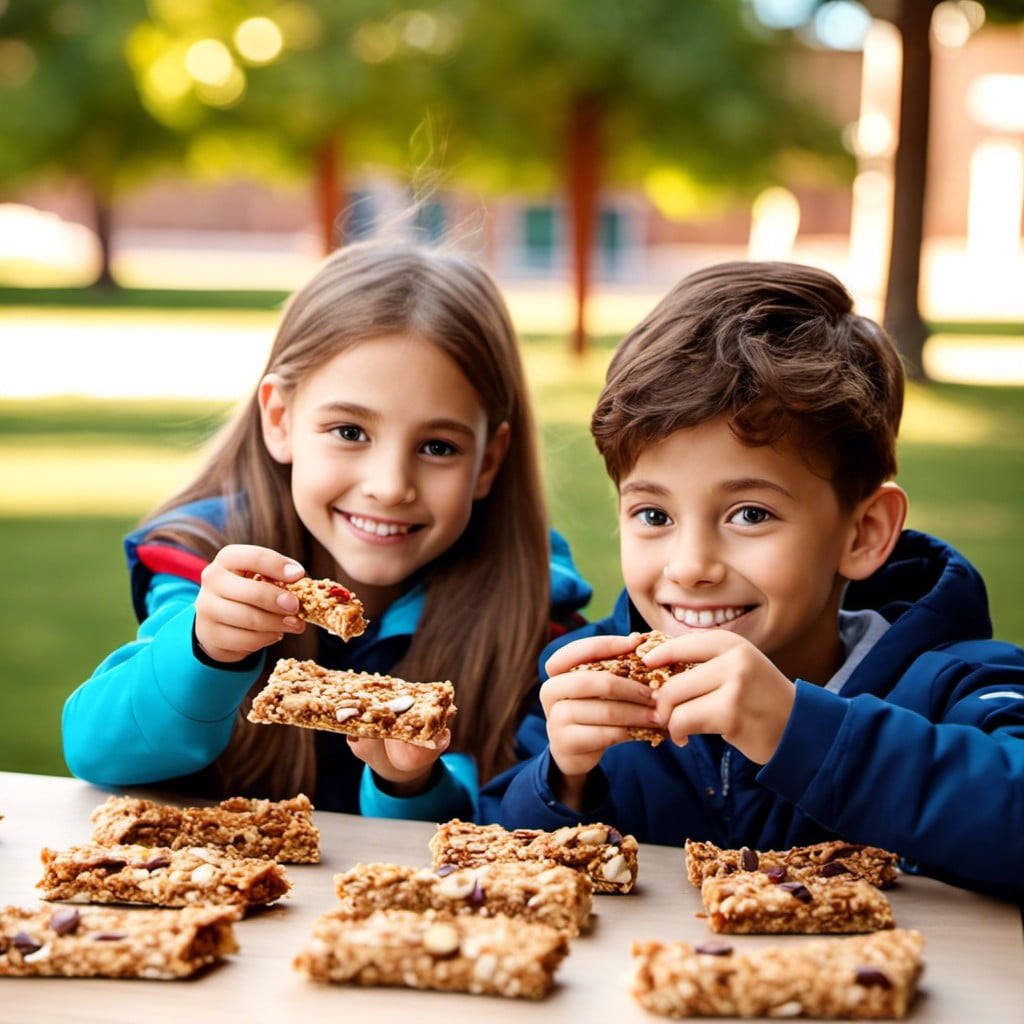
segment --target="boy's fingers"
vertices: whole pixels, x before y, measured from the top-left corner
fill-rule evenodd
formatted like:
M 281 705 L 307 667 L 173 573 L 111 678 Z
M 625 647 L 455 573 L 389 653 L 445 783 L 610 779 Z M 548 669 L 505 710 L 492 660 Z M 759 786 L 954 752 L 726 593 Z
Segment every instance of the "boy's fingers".
M 548 722 L 556 728 L 563 728 L 579 726 L 599 728 L 610 726 L 617 728 L 660 726 L 661 722 L 654 709 L 634 703 L 593 699 L 582 699 L 560 702 L 553 707 Z
M 663 666 L 674 662 L 693 663 L 708 661 L 738 644 L 747 643 L 745 639 L 726 629 L 715 629 L 701 632 L 693 632 L 674 637 L 660 644 L 642 656 L 642 660 L 651 668 Z
M 603 670 L 582 670 L 575 672 L 567 672 L 550 678 L 542 685 L 540 693 L 542 705 L 547 712 L 559 701 L 578 701 L 597 698 L 610 702 L 621 702 L 648 707 L 652 705 L 652 692 L 649 687 L 637 681 L 618 676 Z
M 587 637 L 569 643 L 555 651 L 546 662 L 545 671 L 550 676 L 558 675 L 580 664 L 619 656 L 635 649 L 639 641 L 639 633 L 628 636 L 609 635 L 605 636 Z

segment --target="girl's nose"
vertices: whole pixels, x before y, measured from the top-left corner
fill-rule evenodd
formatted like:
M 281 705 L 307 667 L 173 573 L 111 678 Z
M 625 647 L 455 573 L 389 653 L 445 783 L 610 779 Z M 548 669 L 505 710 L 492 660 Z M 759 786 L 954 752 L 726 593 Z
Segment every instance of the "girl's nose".
M 412 479 L 402 459 L 382 457 L 374 461 L 363 481 L 361 489 L 364 496 L 372 498 L 382 506 L 391 507 L 407 504 L 415 500 L 416 490 Z

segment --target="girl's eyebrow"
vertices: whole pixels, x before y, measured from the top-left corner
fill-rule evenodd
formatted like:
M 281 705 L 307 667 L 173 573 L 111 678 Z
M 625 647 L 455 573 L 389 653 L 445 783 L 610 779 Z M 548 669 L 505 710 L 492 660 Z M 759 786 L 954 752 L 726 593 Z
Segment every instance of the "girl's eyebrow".
M 377 422 L 382 418 L 380 413 L 368 407 L 363 406 L 357 403 L 343 402 L 327 402 L 319 407 L 319 413 L 334 416 L 350 416 L 361 421 Z M 449 418 L 440 417 L 425 421 L 422 425 L 422 429 L 426 431 L 442 431 L 455 432 L 474 439 L 476 435 L 472 427 L 462 421 Z

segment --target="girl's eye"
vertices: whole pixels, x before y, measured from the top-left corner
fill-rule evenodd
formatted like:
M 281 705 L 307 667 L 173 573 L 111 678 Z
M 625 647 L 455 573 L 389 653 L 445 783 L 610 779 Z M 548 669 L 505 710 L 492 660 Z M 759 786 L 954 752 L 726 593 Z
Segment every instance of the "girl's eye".
M 746 506 L 737 510 L 730 518 L 730 522 L 736 525 L 747 526 L 752 526 L 761 525 L 767 522 L 772 518 L 772 514 L 766 510 L 762 508 L 751 506 Z
M 447 457 L 457 454 L 457 450 L 451 443 L 437 439 L 433 439 L 424 443 L 422 450 L 425 454 L 435 457 Z
M 343 425 L 333 428 L 333 431 L 339 439 L 349 442 L 358 442 L 367 440 L 367 435 L 363 429 L 355 425 Z
M 653 527 L 662 527 L 668 525 L 671 521 L 668 515 L 663 510 L 656 508 L 643 508 L 634 513 L 635 516 L 643 525 Z

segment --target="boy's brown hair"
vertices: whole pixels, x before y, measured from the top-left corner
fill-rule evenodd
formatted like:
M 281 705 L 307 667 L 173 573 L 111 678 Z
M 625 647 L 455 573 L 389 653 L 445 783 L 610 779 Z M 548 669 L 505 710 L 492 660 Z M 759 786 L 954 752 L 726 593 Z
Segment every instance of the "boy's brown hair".
M 615 483 L 629 473 L 643 450 L 680 430 L 725 415 L 739 441 L 752 445 L 774 444 L 786 438 L 825 465 L 840 502 L 849 507 L 896 474 L 896 440 L 904 397 L 904 369 L 892 340 L 875 322 L 854 312 L 852 296 L 834 276 L 818 268 L 790 263 L 737 261 L 718 264 L 686 276 L 620 344 L 613 357 L 591 421 L 591 432 Z

